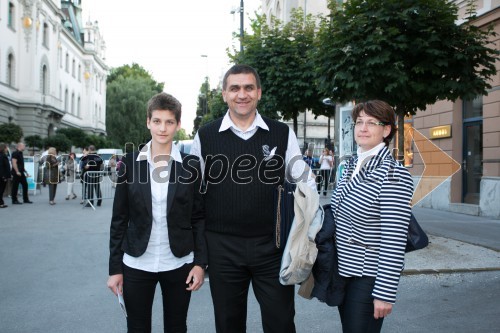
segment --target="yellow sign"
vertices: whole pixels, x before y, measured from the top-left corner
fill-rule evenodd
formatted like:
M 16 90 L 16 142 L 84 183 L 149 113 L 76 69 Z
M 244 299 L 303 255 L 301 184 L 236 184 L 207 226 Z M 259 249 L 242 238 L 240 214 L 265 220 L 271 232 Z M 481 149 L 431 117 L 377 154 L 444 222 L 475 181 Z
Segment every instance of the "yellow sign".
M 430 135 L 429 135 L 431 139 L 435 139 L 451 137 L 451 125 L 446 125 L 442 126 L 439 126 L 431 128 L 430 129 Z

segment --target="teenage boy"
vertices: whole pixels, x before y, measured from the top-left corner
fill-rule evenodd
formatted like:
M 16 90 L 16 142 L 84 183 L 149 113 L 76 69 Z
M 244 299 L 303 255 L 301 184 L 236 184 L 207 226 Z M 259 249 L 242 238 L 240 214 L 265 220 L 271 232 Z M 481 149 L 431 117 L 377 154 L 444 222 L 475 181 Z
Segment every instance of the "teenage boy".
M 181 105 L 177 99 L 167 93 L 160 93 L 150 98 L 147 108 L 147 126 L 151 134 L 151 139 L 140 151 L 125 155 L 119 169 L 110 230 L 110 253 L 108 286 L 114 294 L 123 294 L 127 315 L 128 332 L 151 332 L 151 322 L 152 308 L 156 285 L 159 283 L 162 290 L 163 304 L 164 328 L 165 332 L 187 332 L 186 321 L 191 292 L 199 289 L 204 281 L 204 270 L 207 264 L 207 253 L 204 232 L 204 213 L 200 190 L 201 173 L 198 157 L 181 153 L 173 143 L 174 136 L 181 126 Z

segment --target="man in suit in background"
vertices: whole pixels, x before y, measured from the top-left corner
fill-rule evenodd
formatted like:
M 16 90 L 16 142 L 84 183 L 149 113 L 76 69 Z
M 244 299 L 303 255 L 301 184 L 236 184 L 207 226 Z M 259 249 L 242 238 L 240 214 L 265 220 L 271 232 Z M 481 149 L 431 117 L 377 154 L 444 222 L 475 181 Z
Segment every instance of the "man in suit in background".
M 85 189 L 84 194 L 86 199 L 90 201 L 84 207 L 90 207 L 94 205 L 94 195 L 97 199 L 97 206 L 101 206 L 102 200 L 102 195 L 100 187 L 100 182 L 102 178 L 94 174 L 88 174 L 89 171 L 103 171 L 103 160 L 96 152 L 95 145 L 90 145 L 88 154 L 82 157 L 81 161 L 82 167 L 82 176 L 83 182 Z

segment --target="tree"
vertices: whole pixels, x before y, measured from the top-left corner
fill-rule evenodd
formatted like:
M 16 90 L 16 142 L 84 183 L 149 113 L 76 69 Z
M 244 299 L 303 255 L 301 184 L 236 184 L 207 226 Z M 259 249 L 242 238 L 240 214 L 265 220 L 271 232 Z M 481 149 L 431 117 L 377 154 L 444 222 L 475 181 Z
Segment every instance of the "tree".
M 244 51 L 229 55 L 234 63 L 244 63 L 256 68 L 261 78 L 263 92 L 258 111 L 272 118 L 278 118 L 278 110 L 285 121 L 293 118 L 294 130 L 296 133 L 298 128 L 297 118 L 299 113 L 310 109 L 316 116 L 326 113 L 321 101 L 325 96 L 321 96 L 315 81 L 314 63 L 311 56 L 315 51 L 313 47 L 316 27 L 315 20 L 311 15 L 304 16 L 302 8 L 292 10 L 290 22 L 284 24 L 272 16 L 270 26 L 266 22 L 266 16 L 258 16 L 252 23 L 253 35 L 246 34 L 243 39 Z
M 495 60 L 499 52 L 488 47 L 488 40 L 494 33 L 490 31 L 483 31 L 470 24 L 457 25 L 457 7 L 453 2 L 444 0 L 410 0 L 406 1 L 394 0 L 352 0 L 343 4 L 343 9 L 338 9 L 335 1 L 328 2 L 331 12 L 329 20 L 324 20 L 318 33 L 316 59 L 320 89 L 333 100 L 341 102 L 352 100 L 382 99 L 392 105 L 398 115 L 398 128 L 404 128 L 404 115 L 414 115 L 418 109 L 425 110 L 426 105 L 433 104 L 439 100 L 471 99 L 480 94 L 485 94 L 489 86 L 488 79 L 496 74 Z M 400 130 L 398 134 L 399 152 L 398 160 L 403 158 L 404 131 Z
M 116 80 L 120 76 L 124 77 L 128 77 L 143 78 L 148 80 L 150 84 L 152 89 L 159 92 L 163 91 L 164 87 L 164 83 L 157 82 L 153 79 L 152 74 L 145 69 L 137 63 L 132 63 L 132 65 L 125 65 L 112 69 L 107 79 L 107 83 L 110 83 Z
M 0 125 L 0 142 L 5 142 L 3 143 L 9 144 L 13 142 L 18 143 L 16 142 L 20 142 L 24 134 L 22 128 L 18 125 L 14 123 L 5 123 Z
M 63 134 L 58 133 L 56 134 L 48 137 L 43 140 L 44 141 L 44 145 L 46 148 L 50 147 L 54 147 L 59 152 L 69 152 L 71 149 L 71 141 Z
M 31 135 L 24 138 L 24 141 L 26 145 L 32 148 L 33 156 L 35 152 L 35 148 L 39 148 L 39 149 L 43 148 L 43 144 L 44 142 L 42 138 L 38 135 Z
M 209 102 L 212 96 L 212 92 L 210 91 L 210 87 L 208 77 L 206 77 L 203 83 L 200 88 L 200 93 L 198 97 L 198 103 L 196 112 L 196 116 L 193 122 L 193 136 L 195 135 L 202 123 L 202 118 L 210 113 Z
M 190 139 L 189 134 L 188 136 L 185 130 L 186 129 L 181 128 L 175 135 L 173 140 L 175 141 L 186 140 Z
M 108 137 L 114 146 L 124 146 L 131 143 L 137 148 L 139 144 L 147 142 L 150 138 L 149 130 L 146 127 L 146 119 L 147 101 L 154 95 L 163 91 L 163 83 L 156 82 L 150 75 L 150 74 L 137 64 L 133 64 L 132 67 L 127 65 L 114 69 L 108 79 L 106 100 L 107 106 L 106 120 Z
M 66 136 L 75 147 L 82 147 L 88 146 L 88 140 L 87 135 L 82 129 L 78 128 L 61 128 L 63 129 L 59 129 L 57 133 L 66 135 Z
M 94 147 L 97 149 L 104 148 L 112 146 L 112 144 L 108 141 L 106 137 L 92 134 L 87 136 L 87 146 L 90 145 L 96 146 Z

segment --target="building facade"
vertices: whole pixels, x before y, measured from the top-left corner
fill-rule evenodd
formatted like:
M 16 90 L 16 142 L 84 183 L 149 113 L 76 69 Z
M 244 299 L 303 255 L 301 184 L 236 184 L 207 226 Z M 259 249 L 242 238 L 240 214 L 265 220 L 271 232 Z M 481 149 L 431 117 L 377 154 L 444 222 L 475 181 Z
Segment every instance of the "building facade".
M 435 170 L 433 177 L 441 178 L 440 172 L 453 173 L 452 177 L 447 177 L 445 181 L 419 202 L 420 206 L 468 214 L 500 218 L 500 149 L 500 78 L 499 74 L 500 62 L 497 58 L 496 67 L 498 72 L 489 82 L 492 87 L 485 96 L 478 96 L 472 100 L 441 101 L 429 107 L 424 111 L 419 111 L 407 124 L 424 136 L 434 145 L 451 157 L 457 167 L 452 170 Z M 497 35 L 491 42 L 490 46 L 500 50 L 500 0 L 490 0 L 488 1 L 475 1 L 477 18 L 471 23 L 482 28 L 492 27 Z M 410 170 L 417 181 L 421 180 L 421 175 L 428 170 L 433 168 L 432 156 L 428 157 L 422 154 L 415 154 Z M 464 18 L 466 13 L 467 0 L 454 1 L 459 8 L 459 17 Z M 459 20 L 458 24 L 464 23 Z
M 14 123 L 21 126 L 25 136 L 39 135 L 43 138 L 55 134 L 57 129 L 71 127 L 80 128 L 90 134 L 106 134 L 106 81 L 108 69 L 105 63 L 105 43 L 100 34 L 97 22 L 88 22 L 82 25 L 81 0 L 58 1 L 44 0 L 7 0 L 0 3 L 0 123 Z

